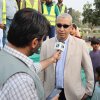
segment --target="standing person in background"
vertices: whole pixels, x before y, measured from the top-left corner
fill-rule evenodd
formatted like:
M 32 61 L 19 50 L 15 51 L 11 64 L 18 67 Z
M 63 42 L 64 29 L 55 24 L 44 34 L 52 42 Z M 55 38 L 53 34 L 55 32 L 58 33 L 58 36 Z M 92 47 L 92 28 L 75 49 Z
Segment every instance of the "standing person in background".
M 11 24 L 13 18 L 15 14 L 18 10 L 18 6 L 16 0 L 0 0 L 0 27 L 1 25 L 4 32 L 3 33 L 3 47 L 7 41 L 7 36 L 9 28 Z
M 57 5 L 61 14 L 63 13 L 67 13 L 67 9 L 66 5 L 63 4 L 63 0 L 58 0 L 58 1 Z
M 20 0 L 20 9 L 25 8 L 31 8 L 36 10 L 40 12 L 41 14 L 41 1 L 39 0 Z
M 81 38 L 81 35 L 80 35 L 78 27 L 77 28 L 76 23 L 75 25 L 73 22 L 72 27 L 70 31 L 70 33 L 73 37 L 74 36 L 78 38 Z
M 59 10 L 56 4 L 54 4 L 52 0 L 46 0 L 46 3 L 43 3 L 42 6 L 42 13 L 47 19 L 50 23 L 51 25 L 51 29 L 50 33 L 48 33 L 49 38 L 51 38 L 55 36 L 55 22 L 56 18 L 59 14 Z M 46 37 L 43 39 L 46 40 Z
M 63 52 L 61 52 L 61 56 L 60 60 L 58 60 L 56 64 L 52 64 L 52 70 L 51 67 L 47 68 L 44 72 L 40 74 L 41 79 L 43 83 L 46 94 L 46 98 L 49 94 L 51 90 L 52 91 L 55 88 L 59 90 L 59 89 L 63 91 L 60 93 L 59 100 L 85 100 L 89 97 L 92 96 L 93 91 L 94 87 L 94 76 L 92 64 L 88 51 L 86 45 L 85 41 L 83 41 L 83 40 L 70 35 L 70 30 L 72 27 L 72 18 L 69 14 L 65 13 L 64 14 L 60 14 L 57 18 L 56 23 L 56 36 L 46 41 L 42 44 L 40 55 L 41 60 L 48 58 L 51 55 L 56 51 L 52 48 L 54 47 L 56 42 L 61 41 L 65 44 L 65 48 Z M 81 69 L 83 65 L 83 69 L 84 67 L 87 82 L 86 83 L 86 87 L 83 86 L 81 78 Z
M 17 12 L 15 15 L 9 30 L 8 33 L 8 37 L 7 35 L 8 42 L 0 52 L 0 100 L 44 100 L 44 92 L 43 87 L 37 73 L 44 69 L 49 65 L 55 62 L 59 59 L 60 53 L 60 51 L 55 52 L 52 56 L 45 60 L 40 62 L 41 63 L 35 63 L 30 59 L 27 57 L 33 53 L 35 53 L 39 47 L 40 47 L 44 36 L 49 32 L 50 26 L 50 25 L 46 18 L 41 14 L 34 10 L 29 8 L 25 8 Z
M 92 38 L 91 43 L 91 45 L 93 49 L 94 50 L 90 51 L 90 55 L 92 62 L 94 70 L 94 73 L 96 68 L 98 66 L 100 66 L 100 48 L 99 50 L 100 46 L 100 40 L 95 38 Z
M 96 68 L 95 73 L 96 83 L 94 92 L 93 96 L 91 100 L 100 100 L 100 66 L 99 66 L 97 67 Z

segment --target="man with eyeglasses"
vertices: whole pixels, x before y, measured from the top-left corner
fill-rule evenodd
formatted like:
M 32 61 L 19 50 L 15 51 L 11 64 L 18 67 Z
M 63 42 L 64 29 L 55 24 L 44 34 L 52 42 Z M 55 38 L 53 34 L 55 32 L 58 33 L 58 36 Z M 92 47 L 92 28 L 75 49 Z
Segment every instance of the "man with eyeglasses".
M 42 61 L 44 59 L 45 59 L 54 53 L 55 51 L 54 49 L 55 43 L 59 41 L 64 43 L 65 44 L 65 48 L 63 52 L 61 54 L 61 59 L 57 61 L 57 63 L 50 65 L 54 67 L 50 67 L 45 70 L 45 71 L 40 74 L 40 77 L 43 83 L 46 95 L 46 98 L 50 93 L 54 88 L 55 88 L 62 91 L 59 95 L 59 96 L 58 100 L 86 100 L 89 96 L 89 99 L 92 95 L 94 87 L 94 76 L 93 69 L 90 57 L 87 49 L 86 44 L 83 40 L 70 35 L 70 30 L 72 27 L 72 18 L 69 14 L 65 13 L 60 15 L 59 15 L 56 20 L 56 36 L 46 41 L 42 44 L 40 56 Z M 81 79 L 81 66 L 85 66 L 83 68 L 85 71 L 87 81 L 86 86 L 85 88 L 83 85 Z

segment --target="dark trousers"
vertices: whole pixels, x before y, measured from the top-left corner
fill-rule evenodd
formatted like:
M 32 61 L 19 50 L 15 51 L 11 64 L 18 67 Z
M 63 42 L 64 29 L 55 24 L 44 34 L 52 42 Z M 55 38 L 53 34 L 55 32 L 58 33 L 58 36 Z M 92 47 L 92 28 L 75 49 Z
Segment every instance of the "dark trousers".
M 62 90 L 60 94 L 59 95 L 59 99 L 57 100 L 66 100 L 64 92 L 64 89 L 60 89 Z
M 58 100 L 66 100 L 64 92 L 64 89 L 60 89 L 62 90 L 60 94 L 59 95 L 59 96 Z M 86 100 L 91 100 L 91 97 L 90 96 L 85 99 Z
M 50 28 L 50 32 L 48 34 L 49 38 L 51 38 L 55 36 L 55 26 L 51 26 Z M 46 40 L 47 36 L 45 36 L 43 40 L 44 42 Z

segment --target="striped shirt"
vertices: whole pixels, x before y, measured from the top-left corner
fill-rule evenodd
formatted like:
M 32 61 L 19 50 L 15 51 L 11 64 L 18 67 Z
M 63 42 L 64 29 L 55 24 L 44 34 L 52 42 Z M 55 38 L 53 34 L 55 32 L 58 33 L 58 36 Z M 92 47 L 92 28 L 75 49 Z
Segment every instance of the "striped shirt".
M 4 87 L 3 85 L 0 89 L 0 100 L 39 100 L 37 93 L 37 90 L 35 86 L 34 81 L 31 76 L 25 73 L 24 73 L 18 72 L 20 73 L 15 74 L 8 79 L 4 85 Z M 26 63 L 30 70 L 31 69 L 33 71 L 35 71 L 37 73 L 41 71 L 42 69 L 42 65 L 41 67 L 40 63 L 33 63 L 33 61 L 29 58 L 23 54 L 19 52 L 14 49 L 9 47 L 10 46 L 5 45 L 4 50 L 14 56 L 21 60 L 25 63 Z

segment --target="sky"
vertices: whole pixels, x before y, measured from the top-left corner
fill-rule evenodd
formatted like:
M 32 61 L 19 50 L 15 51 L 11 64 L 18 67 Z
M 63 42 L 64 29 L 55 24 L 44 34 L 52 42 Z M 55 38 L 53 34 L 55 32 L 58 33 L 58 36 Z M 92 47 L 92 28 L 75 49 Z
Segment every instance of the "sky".
M 71 8 L 71 7 L 76 10 L 79 10 L 80 12 L 84 11 L 81 9 L 83 9 L 83 5 L 87 3 L 87 1 L 90 3 L 93 3 L 94 1 L 94 0 L 63 0 L 64 4 L 68 7 L 66 8 Z M 54 0 L 56 1 L 58 0 Z

